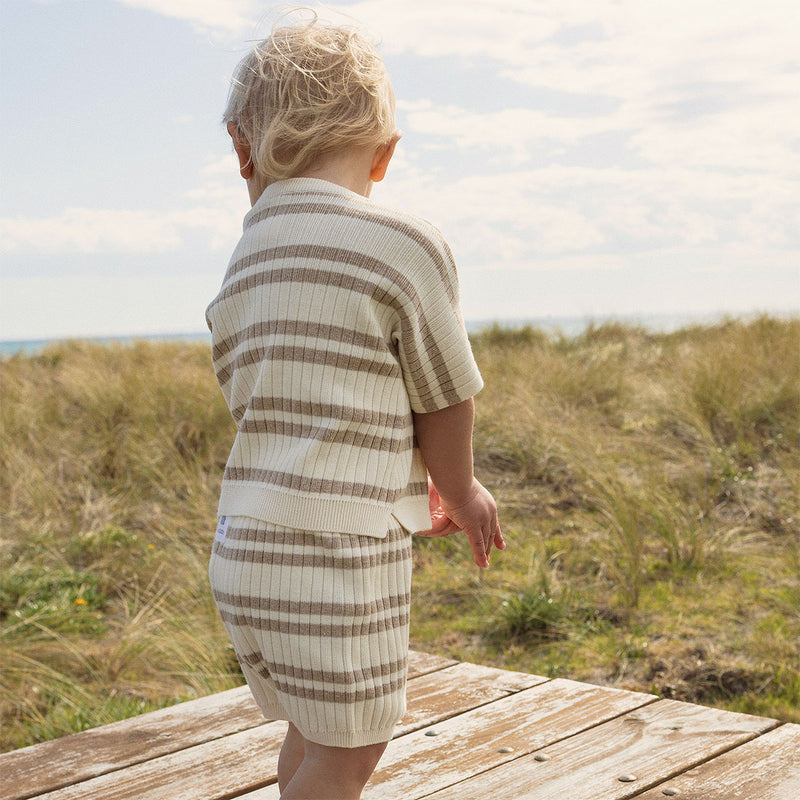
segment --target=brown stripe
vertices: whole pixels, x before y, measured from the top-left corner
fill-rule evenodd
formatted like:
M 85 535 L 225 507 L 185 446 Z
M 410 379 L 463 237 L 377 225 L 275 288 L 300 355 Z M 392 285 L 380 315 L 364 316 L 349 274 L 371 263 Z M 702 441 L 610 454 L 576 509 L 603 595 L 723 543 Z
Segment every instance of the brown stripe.
M 217 603 L 224 603 L 237 609 L 245 609 L 270 614 L 282 614 L 302 616 L 339 617 L 363 617 L 367 615 L 381 616 L 389 610 L 406 608 L 411 600 L 408 594 L 386 596 L 360 603 L 354 602 L 320 602 L 304 600 L 291 600 L 287 598 L 254 596 L 243 594 L 214 591 L 214 598 Z
M 451 305 L 455 308 L 457 301 L 451 285 L 451 277 L 448 273 L 448 265 L 440 250 L 436 246 L 432 240 L 415 226 L 407 222 L 388 215 L 375 208 L 367 206 L 360 208 L 351 208 L 340 204 L 316 203 L 305 200 L 300 202 L 283 203 L 279 202 L 258 212 L 248 219 L 245 230 L 261 221 L 275 216 L 311 214 L 331 215 L 346 218 L 359 219 L 388 228 L 409 238 L 425 252 L 434 264 L 441 279 L 446 288 Z M 453 259 L 449 246 L 441 239 L 446 254 L 454 271 Z M 303 193 L 291 193 L 286 196 L 304 197 Z M 334 197 L 337 195 L 324 195 Z
M 401 675 L 391 680 L 367 687 L 354 687 L 332 688 L 324 686 L 302 686 L 272 675 L 266 666 L 253 667 L 262 677 L 271 678 L 277 690 L 291 696 L 316 702 L 338 703 L 347 704 L 378 699 L 402 690 L 406 684 L 406 675 Z
M 247 327 L 239 333 L 213 345 L 213 360 L 221 359 L 238 346 L 251 339 L 272 335 L 301 336 L 311 338 L 320 338 L 345 344 L 351 346 L 363 347 L 372 350 L 389 351 L 383 338 L 339 326 L 285 319 L 278 319 L 258 322 Z
M 339 703 L 348 704 L 381 698 L 402 690 L 407 682 L 406 675 L 401 675 L 391 680 L 365 687 L 355 687 L 331 688 L 323 686 L 301 686 L 284 679 L 278 678 L 272 675 L 267 667 L 263 665 L 259 667 L 252 667 L 260 676 L 272 679 L 277 690 L 291 696 L 316 702 Z
M 338 703 L 348 704 L 358 702 L 363 702 L 382 698 L 402 690 L 407 683 L 404 675 L 375 687 L 362 688 L 336 689 L 298 686 L 285 681 L 275 680 L 277 690 L 294 697 L 315 702 Z
M 398 629 L 409 623 L 410 613 L 406 608 L 386 617 L 354 620 L 346 624 L 336 624 L 328 622 L 312 622 L 259 617 L 237 610 L 232 610 L 218 606 L 218 612 L 222 621 L 231 625 L 276 633 L 283 633 L 294 635 L 347 638 L 372 635 Z
M 382 680 L 396 675 L 400 672 L 404 677 L 409 669 L 407 656 L 392 662 L 355 666 L 351 669 L 340 671 L 302 667 L 265 660 L 260 652 L 252 652 L 238 655 L 239 660 L 251 667 L 256 668 L 260 667 L 268 672 L 268 677 L 279 676 L 297 681 L 306 681 L 337 685 L 349 686 L 359 682 L 383 682 Z
M 325 552 L 337 557 L 341 552 L 354 549 L 371 551 L 376 548 L 385 549 L 390 547 L 401 548 L 408 546 L 409 534 L 397 523 L 390 520 L 386 536 L 382 538 L 367 537 L 351 534 L 324 532 L 317 532 L 276 526 L 267 521 L 231 516 L 230 519 L 246 520 L 248 524 L 230 524 L 225 541 L 251 541 L 281 547 L 303 548 L 307 550 Z M 414 486 L 423 486 L 427 495 L 427 484 L 420 482 Z
M 259 364 L 265 361 L 271 362 L 284 361 L 320 365 L 357 372 L 366 372 L 379 377 L 399 377 L 402 373 L 399 365 L 394 359 L 381 361 L 374 358 L 360 358 L 349 354 L 299 345 L 282 345 L 271 343 L 265 346 L 241 350 L 232 364 L 217 369 L 217 377 L 222 383 L 226 383 L 232 377 L 234 370 L 248 365 Z
M 403 551 L 410 546 L 410 534 L 396 522 L 389 520 L 390 527 L 385 537 L 377 537 L 331 532 L 313 532 L 293 531 L 286 533 L 256 528 L 245 528 L 229 527 L 224 543 L 245 547 L 252 546 L 256 548 L 274 548 L 279 552 L 282 547 L 289 553 L 301 551 L 311 555 L 319 554 L 329 559 L 330 563 L 337 563 L 342 558 L 352 558 L 362 553 L 370 557 L 376 553 L 398 551 Z
M 227 466 L 224 472 L 224 480 L 262 483 L 295 491 L 316 494 L 329 494 L 375 501 L 379 503 L 393 503 L 398 495 L 398 490 L 374 485 L 326 479 L 267 469 Z
M 322 554 L 318 555 L 306 552 L 287 553 L 231 547 L 226 543 L 214 542 L 212 551 L 214 556 L 229 561 L 266 565 L 277 567 L 300 567 L 307 568 L 332 566 L 332 559 L 330 555 Z M 334 562 L 337 569 L 346 570 L 362 570 L 402 562 L 411 557 L 410 541 L 409 545 L 401 549 L 350 556 L 337 555 Z M 379 543 L 385 540 L 377 539 L 374 540 Z
M 429 362 L 449 404 L 458 402 L 458 394 L 452 390 L 453 381 L 446 362 L 436 342 L 424 313 L 421 300 L 415 288 L 405 275 L 381 261 L 348 249 L 313 245 L 306 246 L 290 245 L 257 251 L 233 264 L 226 275 L 223 288 L 214 303 L 258 287 L 284 282 L 295 283 L 309 283 L 340 288 L 367 296 L 394 309 L 400 318 L 404 334 L 403 341 L 411 345 L 408 355 L 412 374 L 421 374 L 421 365 L 425 361 Z M 354 266 L 389 279 L 406 295 L 415 309 L 416 318 L 413 323 L 398 299 L 389 295 L 384 288 L 371 281 L 318 268 L 291 267 L 262 269 L 252 274 L 229 283 L 230 277 L 241 269 L 245 269 L 254 263 L 293 258 L 301 258 Z M 415 344 L 414 325 L 419 322 L 419 335 L 426 349 L 427 359 L 422 359 Z M 427 411 L 435 410 L 434 403 L 423 401 Z M 224 384 L 230 378 L 226 375 L 220 382 Z
M 404 293 L 410 297 L 415 307 L 422 306 L 409 279 L 384 262 L 349 249 L 318 245 L 288 245 L 255 251 L 231 266 L 228 270 L 216 302 L 252 289 L 276 283 L 286 283 L 322 285 L 344 289 L 370 297 L 392 307 L 397 305 L 396 299 L 389 296 L 384 288 L 372 281 L 334 270 L 308 266 L 308 262 L 328 262 L 334 265 L 347 265 L 390 279 Z M 260 269 L 244 277 L 234 280 L 234 275 L 256 264 Z M 298 260 L 307 262 L 290 267 L 273 266 L 275 262 Z
M 308 441 L 316 441 L 329 444 L 341 444 L 378 451 L 386 451 L 400 454 L 411 450 L 413 446 L 413 436 L 406 436 L 401 438 L 380 436 L 370 431 L 343 430 L 324 426 L 312 426 L 307 424 L 268 420 L 247 418 L 239 424 L 239 433 L 248 434 L 267 434 L 287 436 Z
M 239 417 L 243 416 L 246 410 L 258 412 L 272 411 L 287 414 L 294 414 L 317 419 L 323 418 L 351 423 L 372 425 L 384 428 L 404 429 L 410 422 L 407 416 L 387 413 L 375 410 L 289 398 L 252 396 L 246 405 L 239 406 L 231 410 L 235 417 L 238 412 Z

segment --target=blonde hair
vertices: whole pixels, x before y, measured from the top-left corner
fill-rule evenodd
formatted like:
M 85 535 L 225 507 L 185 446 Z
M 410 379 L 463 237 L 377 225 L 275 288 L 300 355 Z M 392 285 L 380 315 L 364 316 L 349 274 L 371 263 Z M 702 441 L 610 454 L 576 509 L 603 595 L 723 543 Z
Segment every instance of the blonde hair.
M 355 29 L 323 25 L 315 17 L 310 23 L 276 28 L 269 38 L 257 44 L 239 64 L 234 74 L 222 123 L 235 122 L 251 147 L 251 158 L 256 172 L 270 180 L 279 180 L 299 175 L 321 156 L 354 145 L 380 145 L 390 142 L 395 132 L 393 92 L 385 66 L 373 45 Z

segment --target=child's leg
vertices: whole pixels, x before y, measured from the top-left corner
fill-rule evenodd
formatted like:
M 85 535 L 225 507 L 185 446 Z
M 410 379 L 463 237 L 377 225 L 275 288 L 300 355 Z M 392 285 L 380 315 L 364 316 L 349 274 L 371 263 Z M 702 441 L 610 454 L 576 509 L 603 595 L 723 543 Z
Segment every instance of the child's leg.
M 365 785 L 375 768 L 386 747 L 387 743 L 351 748 L 331 747 L 305 741 L 305 756 L 294 776 L 281 794 L 281 800 L 314 800 L 318 798 L 328 800 L 358 800 Z
M 280 792 L 284 791 L 302 762 L 305 754 L 305 740 L 299 730 L 290 722 L 289 727 L 279 755 L 278 766 L 278 781 Z

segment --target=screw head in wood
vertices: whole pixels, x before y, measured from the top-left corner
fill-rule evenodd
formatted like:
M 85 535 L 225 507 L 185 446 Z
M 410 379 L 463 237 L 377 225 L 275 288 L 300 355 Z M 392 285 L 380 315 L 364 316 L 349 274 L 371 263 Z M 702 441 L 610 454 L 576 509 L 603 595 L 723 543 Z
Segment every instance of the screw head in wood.
M 549 760 L 549 756 L 545 754 L 542 753 L 534 755 L 534 759 L 538 762 L 545 762 Z
M 631 774 L 627 774 L 619 776 L 618 780 L 621 782 L 633 782 L 638 779 L 635 775 Z
M 669 787 L 671 788 L 666 788 L 662 790 L 662 794 L 668 796 L 675 796 L 679 794 L 679 790 L 674 788 Z
M 514 752 L 513 748 L 505 746 L 499 748 L 497 752 L 502 754 Z
M 426 730 L 424 735 L 429 736 L 438 736 L 439 732 L 435 730 L 428 730 L 427 732 Z

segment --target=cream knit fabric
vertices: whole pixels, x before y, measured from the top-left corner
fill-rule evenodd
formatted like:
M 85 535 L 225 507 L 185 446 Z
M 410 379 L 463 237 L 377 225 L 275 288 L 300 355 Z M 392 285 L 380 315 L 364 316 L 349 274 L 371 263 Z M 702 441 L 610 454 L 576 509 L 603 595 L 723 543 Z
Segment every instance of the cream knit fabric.
M 226 518 L 215 538 L 209 569 L 211 586 L 220 615 L 255 700 L 266 718 L 291 720 L 306 739 L 331 747 L 357 747 L 388 741 L 405 710 L 412 562 L 412 535 L 395 523 L 383 538 L 342 534 L 299 531 L 244 517 Z
M 412 216 L 378 207 L 362 196 L 325 180 L 298 178 L 272 183 L 245 217 L 243 235 L 234 252 L 219 293 L 205 312 L 212 333 L 214 369 L 238 430 L 224 475 L 218 514 L 245 516 L 303 530 L 385 536 L 392 516 L 409 531 L 430 526 L 425 467 L 413 437 L 413 412 L 433 412 L 471 397 L 483 386 L 461 318 L 456 271 L 449 248 L 435 228 Z

